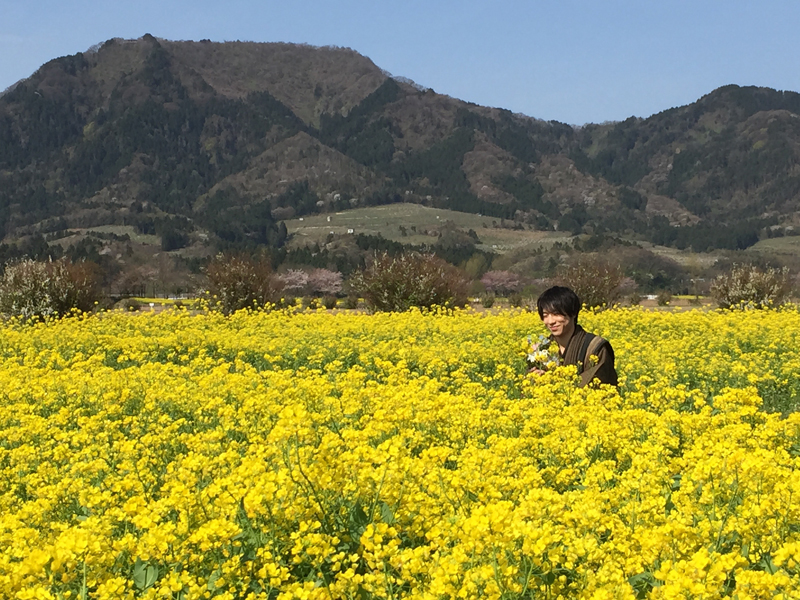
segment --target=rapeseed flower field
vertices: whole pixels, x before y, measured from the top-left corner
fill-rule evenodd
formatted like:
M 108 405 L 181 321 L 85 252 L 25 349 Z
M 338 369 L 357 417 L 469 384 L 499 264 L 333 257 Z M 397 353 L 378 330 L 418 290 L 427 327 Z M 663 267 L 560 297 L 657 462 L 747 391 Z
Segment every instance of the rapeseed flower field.
M 565 366 L 535 379 L 525 375 L 527 336 L 545 332 L 535 312 L 359 314 L 239 312 L 229 317 L 173 311 L 155 315 L 106 314 L 31 325 L 10 322 L 0 326 L 0 596 L 21 599 L 81 598 L 362 599 L 373 598 L 788 599 L 800 596 L 800 414 L 800 312 L 791 308 L 748 312 L 651 312 L 635 309 L 581 315 L 582 325 L 614 342 L 621 387 L 577 390 L 575 371 Z

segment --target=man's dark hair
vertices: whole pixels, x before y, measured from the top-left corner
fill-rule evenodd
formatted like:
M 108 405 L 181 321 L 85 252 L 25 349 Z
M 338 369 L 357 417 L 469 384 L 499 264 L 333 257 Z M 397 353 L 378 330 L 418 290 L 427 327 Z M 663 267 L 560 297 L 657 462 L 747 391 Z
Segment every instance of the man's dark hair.
M 567 287 L 557 286 L 553 286 L 542 293 L 537 300 L 538 315 L 543 318 L 543 312 L 571 317 L 576 324 L 581 307 L 581 303 L 576 293 L 571 289 Z

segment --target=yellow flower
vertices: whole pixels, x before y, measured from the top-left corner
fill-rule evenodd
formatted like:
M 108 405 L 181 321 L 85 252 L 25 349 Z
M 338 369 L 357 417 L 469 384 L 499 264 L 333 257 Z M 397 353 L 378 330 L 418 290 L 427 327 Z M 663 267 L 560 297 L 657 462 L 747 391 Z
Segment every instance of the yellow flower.
M 577 389 L 575 368 L 558 368 L 533 381 L 525 375 L 525 336 L 543 330 L 536 314 L 519 311 L 489 315 L 466 311 L 369 315 L 279 312 L 124 314 L 28 325 L 9 322 L 0 327 L 0 588 L 11 597 L 26 598 L 111 597 L 348 598 L 364 594 L 388 598 L 551 596 L 564 598 L 705 597 L 800 597 L 800 471 L 797 467 L 800 444 L 800 316 L 795 308 L 760 313 L 609 311 L 582 315 L 583 326 L 613 341 L 621 383 L 619 389 Z

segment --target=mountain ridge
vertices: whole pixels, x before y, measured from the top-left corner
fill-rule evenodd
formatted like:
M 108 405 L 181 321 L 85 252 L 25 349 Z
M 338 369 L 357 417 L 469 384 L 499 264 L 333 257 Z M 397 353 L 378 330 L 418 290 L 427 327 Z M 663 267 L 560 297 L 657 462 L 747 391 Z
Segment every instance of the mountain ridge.
M 196 255 L 224 248 L 278 247 L 287 241 L 282 219 L 403 201 L 485 215 L 526 229 L 610 236 L 701 251 L 719 248 L 745 248 L 765 237 L 795 233 L 800 225 L 800 94 L 755 87 L 722 86 L 688 105 L 670 108 L 645 118 L 575 127 L 448 97 L 388 74 L 355 50 L 280 43 L 167 41 L 146 35 L 137 40 L 111 39 L 89 52 L 54 59 L 0 95 L 0 228 L 5 242 L 81 227 L 124 226 L 175 240 L 164 247 L 193 248 Z

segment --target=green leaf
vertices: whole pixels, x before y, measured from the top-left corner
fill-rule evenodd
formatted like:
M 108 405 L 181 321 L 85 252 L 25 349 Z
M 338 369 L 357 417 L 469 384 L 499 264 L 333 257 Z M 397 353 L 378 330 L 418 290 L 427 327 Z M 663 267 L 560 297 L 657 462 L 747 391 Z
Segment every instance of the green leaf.
M 765 554 L 757 565 L 763 569 L 763 570 L 773 576 L 779 569 L 773 562 L 771 557 L 769 554 Z
M 349 515 L 349 527 L 350 535 L 354 542 L 358 543 L 362 535 L 370 521 L 370 517 L 366 513 L 360 503 L 361 502 L 357 502 L 352 508 Z
M 143 591 L 152 586 L 157 580 L 159 575 L 159 571 L 157 566 L 146 563 L 137 558 L 133 571 L 133 580 L 136 588 Z
M 207 585 L 207 589 L 212 592 L 217 589 L 216 582 L 222 575 L 221 569 L 218 568 L 211 574 L 208 580 Z
M 359 501 L 354 506 L 351 512 L 351 519 L 354 524 L 358 526 L 364 527 L 368 524 L 370 520 Z
M 383 522 L 389 525 L 393 524 L 395 521 L 395 517 L 391 508 L 387 503 L 383 502 L 382 501 L 380 509 L 381 513 L 381 518 Z
M 665 507 L 665 514 L 670 514 L 676 508 L 674 503 L 672 501 L 671 497 L 666 500 Z
M 136 588 L 141 590 L 144 589 L 145 574 L 146 564 L 141 561 L 141 559 L 137 558 L 133 571 L 133 581 Z
M 145 577 L 145 589 L 151 587 L 157 580 L 159 576 L 159 571 L 157 566 L 153 565 L 149 565 L 146 570 Z
M 749 555 L 751 543 L 747 542 L 742 545 L 741 550 L 741 555 L 745 558 L 749 558 Z
M 553 584 L 556 580 L 556 574 L 552 571 L 548 571 L 548 572 L 541 574 L 539 577 L 545 585 L 549 586 Z
M 628 579 L 629 583 L 636 593 L 636 599 L 642 599 L 646 598 L 651 589 L 657 585 L 655 578 L 650 572 L 646 571 L 633 576 Z

